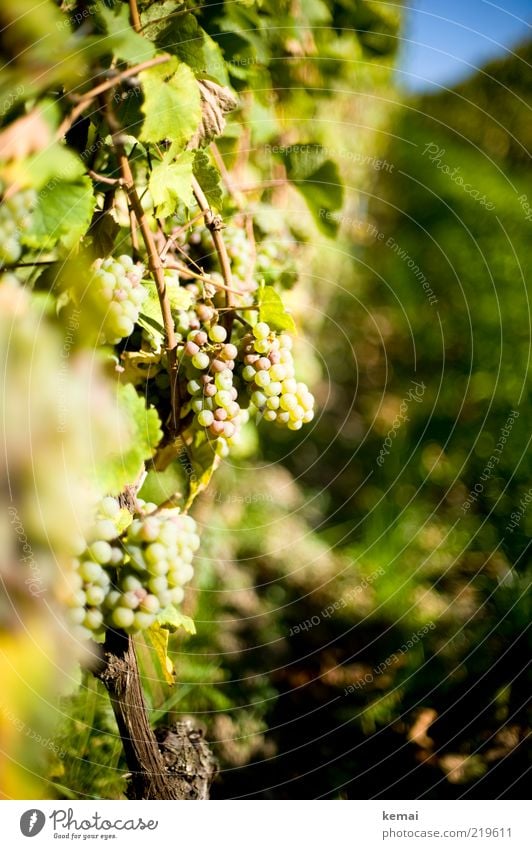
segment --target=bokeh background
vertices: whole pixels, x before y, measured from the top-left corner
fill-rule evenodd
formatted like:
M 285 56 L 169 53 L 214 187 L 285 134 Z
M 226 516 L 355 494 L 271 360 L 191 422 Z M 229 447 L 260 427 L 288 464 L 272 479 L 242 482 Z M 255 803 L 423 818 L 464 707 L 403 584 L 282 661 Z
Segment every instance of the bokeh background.
M 297 345 L 303 376 L 315 390 L 319 415 L 304 437 L 260 431 L 227 460 L 193 510 L 204 532 L 194 586 L 185 602 L 198 634 L 172 638 L 178 685 L 169 689 L 147 652 L 140 651 L 152 721 L 164 723 L 186 715 L 204 727 L 220 765 L 214 798 L 514 798 L 523 795 L 530 763 L 528 698 L 532 503 L 529 373 L 531 333 L 528 281 L 532 249 L 532 182 L 530 178 L 532 51 L 527 0 L 411 3 L 304 0 L 282 5 L 279 29 L 253 30 L 253 4 L 238 4 L 219 22 L 214 4 L 205 4 L 204 19 L 234 65 L 233 83 L 245 101 L 249 76 L 239 84 L 238 67 L 253 64 L 256 100 L 245 118 L 253 155 L 262 173 L 271 162 L 272 188 L 266 201 L 285 218 L 299 244 L 300 282 L 288 298 L 304 329 Z M 123 791 L 121 748 L 105 694 L 88 672 L 80 695 L 64 697 L 43 768 L 48 793 L 62 798 L 119 797 Z M 333 239 L 303 218 L 295 194 L 274 183 L 277 172 L 271 145 L 291 146 L 318 140 L 338 166 L 345 189 L 338 234 Z M 231 133 L 219 146 L 228 168 L 235 164 Z M 281 139 L 270 113 L 284 114 Z M 255 213 L 266 216 L 260 197 Z M 324 181 L 324 193 L 338 189 Z

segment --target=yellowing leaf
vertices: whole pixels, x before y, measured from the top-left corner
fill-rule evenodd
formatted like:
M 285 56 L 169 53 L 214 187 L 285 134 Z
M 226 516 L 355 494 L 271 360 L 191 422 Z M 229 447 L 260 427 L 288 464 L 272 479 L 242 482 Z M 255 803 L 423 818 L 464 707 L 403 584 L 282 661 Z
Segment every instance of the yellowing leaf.
M 165 681 L 169 684 L 175 684 L 175 674 L 174 665 L 168 654 L 169 631 L 156 622 L 148 629 L 144 633 L 146 641 L 153 651 L 159 663 L 160 669 Z
M 170 605 L 157 615 L 157 622 L 159 626 L 167 631 L 172 633 L 181 628 L 187 633 L 191 635 L 196 634 L 196 629 L 193 620 L 188 616 L 182 613 L 173 605 Z

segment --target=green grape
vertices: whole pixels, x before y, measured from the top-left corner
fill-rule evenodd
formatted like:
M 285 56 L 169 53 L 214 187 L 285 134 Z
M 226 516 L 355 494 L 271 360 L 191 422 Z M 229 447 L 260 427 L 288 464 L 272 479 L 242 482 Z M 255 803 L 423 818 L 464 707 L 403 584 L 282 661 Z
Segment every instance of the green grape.
M 258 322 L 251 333 L 246 334 L 241 341 L 240 356 L 242 362 L 241 377 L 245 385 L 245 390 L 253 407 L 261 413 L 265 421 L 284 426 L 291 430 L 298 430 L 314 418 L 314 399 L 306 384 L 297 382 L 292 352 L 292 339 L 287 333 L 276 335 L 265 322 Z
M 99 343 L 104 344 L 116 344 L 132 333 L 139 316 L 141 306 L 147 295 L 147 290 L 140 284 L 145 270 L 143 265 L 134 263 L 130 256 L 124 255 L 117 258 L 109 257 L 96 260 L 92 266 L 92 274 L 86 290 L 80 296 L 81 303 L 90 309 L 92 321 L 99 321 Z

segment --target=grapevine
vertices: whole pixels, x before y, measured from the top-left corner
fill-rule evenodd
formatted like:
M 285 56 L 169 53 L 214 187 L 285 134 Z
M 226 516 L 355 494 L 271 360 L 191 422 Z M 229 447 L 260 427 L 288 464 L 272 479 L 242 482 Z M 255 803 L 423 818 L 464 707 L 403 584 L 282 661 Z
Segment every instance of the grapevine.
M 34 62 L 40 73 L 28 88 L 27 110 L 19 109 L 20 86 L 9 92 L 10 109 L 0 115 L 0 286 L 5 300 L 22 291 L 57 345 L 58 385 L 72 387 L 58 430 L 67 429 L 70 412 L 97 422 L 102 409 L 111 423 L 112 438 L 97 440 L 97 451 L 75 471 L 79 513 L 62 536 L 47 541 L 61 575 L 57 597 L 63 624 L 82 663 L 90 656 L 127 658 L 126 687 L 140 687 L 132 638 L 141 634 L 148 642 L 186 622 L 186 588 L 194 578 L 194 560 L 201 547 L 199 528 L 191 513 L 196 498 L 248 429 L 278 426 L 287 438 L 314 419 L 314 397 L 301 380 L 292 345 L 299 328 L 284 295 L 296 282 L 299 238 L 284 219 L 269 224 L 256 201 L 245 202 L 230 181 L 214 139 L 221 140 L 231 111 L 236 126 L 246 121 L 246 109 L 231 81 L 221 51 L 191 11 L 172 17 L 173 42 L 163 51 L 151 4 L 96 4 L 88 24 L 101 38 L 86 37 L 80 22 L 59 5 L 45 0 L 47 15 L 29 7 L 28 31 L 54 33 L 48 48 L 64 57 L 48 66 L 44 55 Z M 130 703 L 113 677 L 100 671 L 117 711 L 121 731 L 130 725 L 132 739 L 154 741 L 145 715 L 140 730 L 129 715 Z M 191 23 L 221 57 L 219 80 L 214 67 L 202 71 L 205 57 L 183 59 L 180 43 L 188 43 Z M 127 751 L 132 774 L 151 776 L 137 793 L 154 793 L 160 761 L 134 744 Z M 168 472 L 175 487 L 154 497 L 148 489 Z M 12 22 L 16 44 L 27 38 L 15 10 Z M 71 56 L 67 28 L 79 42 Z M 127 114 L 134 91 L 136 117 Z M 94 386 L 88 381 L 88 362 L 94 370 Z M 159 784 L 158 793 L 176 793 Z

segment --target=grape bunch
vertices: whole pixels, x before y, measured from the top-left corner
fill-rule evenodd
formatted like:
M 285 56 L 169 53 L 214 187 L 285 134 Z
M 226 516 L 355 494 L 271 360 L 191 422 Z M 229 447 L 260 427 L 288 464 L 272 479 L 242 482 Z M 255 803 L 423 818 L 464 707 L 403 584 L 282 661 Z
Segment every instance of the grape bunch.
M 184 598 L 183 586 L 193 577 L 192 559 L 200 543 L 194 520 L 177 509 L 157 510 L 156 505 L 137 502 L 144 513 L 134 518 L 125 508 L 121 508 L 117 499 L 106 496 L 99 506 L 89 539 L 81 544 L 79 555 L 73 562 L 73 569 L 69 579 L 68 619 L 79 639 L 103 635 L 105 627 L 120 628 L 131 634 L 149 628 L 160 612 L 170 605 L 178 605 Z
M 93 271 L 86 294 L 92 314 L 100 320 L 100 329 L 99 343 L 104 344 L 116 344 L 131 334 L 138 319 L 141 305 L 147 296 L 147 291 L 140 283 L 145 271 L 143 264 L 135 264 L 131 257 L 123 255 L 116 258 L 97 259 L 92 266 Z
M 314 418 L 314 398 L 306 384 L 296 380 L 292 351 L 292 339 L 286 332 L 277 336 L 265 322 L 258 322 L 249 333 L 242 338 L 240 353 L 243 365 L 241 376 L 246 385 L 251 404 L 262 416 L 265 421 L 274 422 L 295 431 Z
M 125 565 L 119 572 L 117 584 L 105 597 L 106 620 L 112 625 L 131 633 L 146 629 L 154 622 L 157 615 L 168 606 L 180 604 L 184 596 L 183 586 L 193 578 L 192 560 L 200 542 L 196 530 L 196 524 L 192 517 L 182 514 L 176 509 L 165 509 L 155 512 L 150 512 L 133 520 L 124 538 Z M 145 505 L 146 509 L 155 505 Z
M 238 349 L 233 343 L 226 343 L 227 332 L 223 326 L 214 323 L 206 330 L 193 331 L 189 333 L 181 355 L 181 362 L 187 381 L 187 391 L 191 399 L 190 405 L 195 415 L 195 422 L 198 427 L 207 429 L 211 436 L 232 439 L 241 421 L 241 411 L 238 402 L 238 391 L 233 382 L 235 365 Z M 198 308 L 203 319 L 212 313 L 212 309 L 203 304 L 204 309 Z
M 123 563 L 124 553 L 119 538 L 122 524 L 127 521 L 128 511 L 121 508 L 117 500 L 111 497 L 106 497 L 101 502 L 96 513 L 94 525 L 86 541 L 80 541 L 79 554 L 73 561 L 73 569 L 69 579 L 70 596 L 67 603 L 69 608 L 66 619 L 74 628 L 75 635 L 84 640 L 93 634 L 102 636 L 104 628 L 104 604 L 111 589 L 112 571 Z
M 21 236 L 29 226 L 31 213 L 36 203 L 36 192 L 31 189 L 22 190 L 0 203 L 0 265 L 12 264 L 18 261 L 22 253 Z

